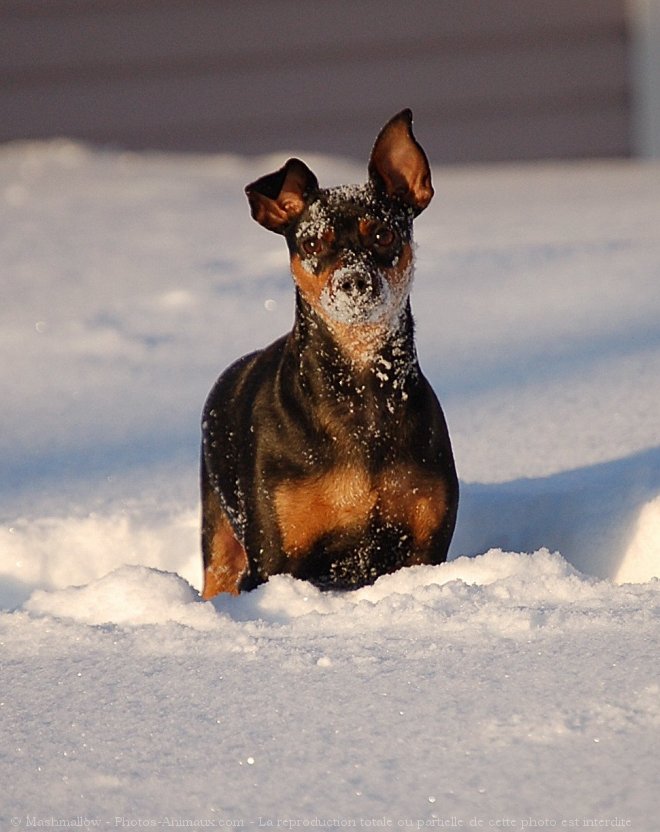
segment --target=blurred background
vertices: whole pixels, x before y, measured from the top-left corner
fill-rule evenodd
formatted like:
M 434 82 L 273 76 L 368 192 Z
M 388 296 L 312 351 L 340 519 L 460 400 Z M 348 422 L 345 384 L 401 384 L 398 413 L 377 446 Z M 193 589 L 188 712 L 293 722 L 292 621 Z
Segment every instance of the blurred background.
M 378 128 L 403 106 L 413 107 L 425 148 L 434 162 L 454 163 L 524 159 L 660 156 L 660 0 L 305 0 L 0 0 L 0 141 L 64 136 L 121 148 L 224 152 L 250 154 L 281 151 L 326 152 L 364 159 Z

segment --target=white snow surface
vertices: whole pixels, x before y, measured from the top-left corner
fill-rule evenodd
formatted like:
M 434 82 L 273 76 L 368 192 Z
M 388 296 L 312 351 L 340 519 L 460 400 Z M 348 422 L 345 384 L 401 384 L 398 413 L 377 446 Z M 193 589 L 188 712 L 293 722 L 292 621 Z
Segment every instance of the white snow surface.
M 564 828 L 657 829 L 660 714 L 660 165 L 628 161 L 434 169 L 435 200 L 416 222 L 417 270 L 412 295 L 420 360 L 446 411 L 462 485 L 462 501 L 449 563 L 403 570 L 355 592 L 325 593 L 285 575 L 243 596 L 200 602 L 197 473 L 200 407 L 215 378 L 232 360 L 275 339 L 292 325 L 293 295 L 283 240 L 250 221 L 243 185 L 280 166 L 287 154 L 264 158 L 135 154 L 96 150 L 63 141 L 0 146 L 0 321 L 2 404 L 0 491 L 0 827 L 207 828 Z M 323 185 L 363 181 L 363 169 L 340 159 L 306 158 Z

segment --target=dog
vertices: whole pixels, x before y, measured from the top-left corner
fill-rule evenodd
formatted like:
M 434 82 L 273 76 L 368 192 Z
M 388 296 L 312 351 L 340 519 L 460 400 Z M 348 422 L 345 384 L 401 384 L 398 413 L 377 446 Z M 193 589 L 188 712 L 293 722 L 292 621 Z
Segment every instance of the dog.
M 266 229 L 285 236 L 295 288 L 295 318 L 292 331 L 266 348 L 241 358 L 221 375 L 209 395 L 203 412 L 201 466 L 203 598 L 253 589 L 274 574 L 287 573 L 325 589 L 356 589 L 404 566 L 444 562 L 454 528 L 458 502 L 458 483 L 446 421 L 437 399 L 417 361 L 409 296 L 413 275 L 412 223 L 433 198 L 429 160 L 412 133 L 412 111 L 403 109 L 384 126 L 372 147 L 366 185 L 320 188 L 315 174 L 299 159 L 289 159 L 282 168 L 251 183 L 245 189 L 253 218 Z

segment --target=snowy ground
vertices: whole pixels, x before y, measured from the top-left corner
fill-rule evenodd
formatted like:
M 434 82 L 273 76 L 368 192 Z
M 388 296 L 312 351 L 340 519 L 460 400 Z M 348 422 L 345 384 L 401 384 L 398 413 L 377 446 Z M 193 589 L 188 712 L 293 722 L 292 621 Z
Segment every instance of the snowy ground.
M 59 142 L 0 147 L 0 320 L 2 407 L 0 442 L 0 663 L 0 828 L 72 824 L 120 828 L 174 825 L 351 825 L 384 828 L 656 828 L 660 722 L 660 476 L 660 166 L 624 162 L 435 170 L 436 200 L 417 222 L 418 268 L 413 298 L 421 363 L 444 404 L 462 481 L 462 504 L 450 564 L 405 570 L 351 594 L 324 594 L 285 575 L 238 599 L 199 602 L 197 460 L 199 411 L 214 378 L 232 359 L 277 337 L 291 324 L 292 294 L 282 240 L 251 223 L 242 187 L 287 158 L 174 157 L 105 153 Z M 306 158 L 325 184 L 362 180 L 363 169 L 338 160 Z

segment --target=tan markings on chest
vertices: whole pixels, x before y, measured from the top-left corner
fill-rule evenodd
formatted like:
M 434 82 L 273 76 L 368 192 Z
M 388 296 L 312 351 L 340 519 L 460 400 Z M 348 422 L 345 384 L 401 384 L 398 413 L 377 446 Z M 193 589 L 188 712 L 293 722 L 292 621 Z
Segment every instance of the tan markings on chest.
M 364 469 L 358 467 L 342 466 L 320 475 L 283 483 L 275 491 L 275 507 L 285 552 L 292 557 L 303 555 L 315 541 L 330 531 L 355 529 L 366 525 L 377 501 L 378 495 Z
M 386 523 L 408 527 L 412 533 L 416 548 L 425 546 L 442 522 L 447 510 L 446 486 L 443 480 L 417 467 L 405 466 L 398 466 L 384 472 L 380 477 L 379 488 L 379 508 L 381 516 Z
M 291 558 L 305 555 L 317 540 L 328 533 L 366 530 L 372 521 L 407 529 L 412 536 L 415 547 L 423 548 L 440 525 L 446 512 L 446 489 L 443 481 L 417 467 L 396 466 L 372 478 L 361 466 L 338 466 L 326 473 L 280 484 L 275 491 L 274 502 L 284 550 Z

